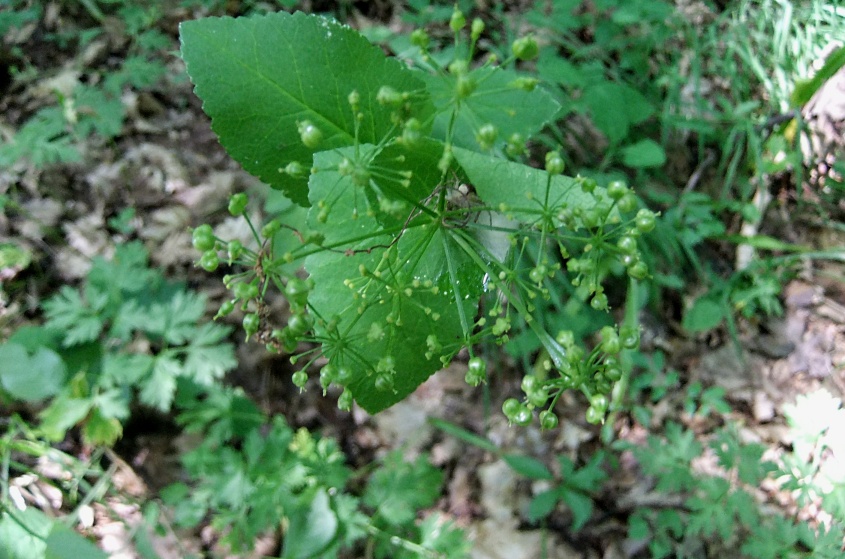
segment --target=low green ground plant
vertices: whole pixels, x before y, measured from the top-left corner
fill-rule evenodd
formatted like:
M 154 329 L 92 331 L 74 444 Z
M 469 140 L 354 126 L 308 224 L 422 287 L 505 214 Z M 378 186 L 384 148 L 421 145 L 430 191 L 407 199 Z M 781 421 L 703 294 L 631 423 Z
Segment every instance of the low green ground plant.
M 406 34 L 369 29 L 365 36 L 327 17 L 273 12 L 268 3 L 187 0 L 180 5 L 205 13 L 252 13 L 252 18 L 205 18 L 181 24 L 181 57 L 224 148 L 248 171 L 275 190 L 265 207 L 273 216 L 263 224 L 250 217 L 258 196 L 234 193 L 227 211 L 247 222 L 252 242 L 223 238 L 208 224 L 192 230 L 200 268 L 223 276 L 228 295 L 215 317 L 237 316 L 247 337 L 291 358 L 294 386 L 337 396 L 340 408 L 379 412 L 405 398 L 431 374 L 467 354 L 467 384 L 484 386 L 494 373 L 499 345 L 524 365 L 519 394 L 501 407 L 511 425 L 556 429 L 560 397 L 570 390 L 581 394 L 590 424 L 630 414 L 641 425 L 652 424 L 652 406 L 682 386 L 678 372 L 665 369 L 662 355 L 638 356 L 640 300 L 658 301 L 662 290 L 684 291 L 699 280 L 709 288 L 686 307 L 681 325 L 692 334 L 725 325 L 735 333 L 737 315 L 777 314 L 781 289 L 799 258 L 824 255 L 759 234 L 740 236 L 731 222 L 761 223 L 765 209 L 753 199 L 769 174 L 799 171 L 799 124 L 785 120 L 824 80 L 791 84 L 841 28 L 842 13 L 821 3 L 745 2 L 697 25 L 666 2 L 560 1 L 532 6 L 521 19 L 494 8 L 500 21 L 470 20 L 471 3 L 410 2 L 398 17 L 417 28 Z M 424 456 L 410 462 L 393 452 L 365 471 L 353 471 L 335 441 L 263 413 L 240 389 L 223 385 L 223 374 L 236 365 L 225 327 L 205 321 L 205 298 L 149 268 L 145 249 L 132 242 L 118 247 L 113 260 L 97 259 L 80 288 L 65 286 L 42 303 L 43 323 L 17 329 L 1 346 L 0 396 L 12 414 L 1 446 L 0 548 L 14 559 L 103 555 L 71 529 L 80 506 L 101 498 L 109 481 L 107 452 L 140 406 L 175 414 L 176 423 L 200 442 L 181 456 L 185 477 L 147 505 L 146 516 L 159 532 L 211 524 L 230 553 L 246 553 L 261 534 L 277 535 L 280 557 L 466 557 L 470 546 L 460 529 L 425 511 L 435 506 L 444 477 Z M 671 421 L 641 445 L 619 442 L 580 460 L 560 455 L 552 461 L 507 451 L 443 421 L 440 429 L 501 457 L 514 471 L 544 487 L 531 500 L 525 521 L 542 525 L 563 510 L 577 533 L 606 505 L 600 497 L 625 452 L 671 506 L 643 504 L 624 512 L 629 540 L 654 556 L 839 557 L 842 549 L 843 483 L 822 466 L 822 453 L 837 443 L 807 434 L 804 449 L 769 461 L 761 445 L 742 442 L 733 423 L 706 436 Z M 114 140 L 123 131 L 123 92 L 153 89 L 166 75 L 164 52 L 173 40 L 160 30 L 167 3 L 87 0 L 74 7 L 84 25 L 48 37 L 59 49 L 83 48 L 117 21 L 130 51 L 119 67 L 88 68 L 91 78 L 32 113 L 0 148 L 0 164 L 15 169 L 81 160 L 83 142 Z M 71 470 L 65 519 L 52 519 L 14 492 L 20 475 L 36 475 L 35 459 L 53 454 Z M 820 501 L 829 518 L 816 525 L 766 511 L 758 487 L 773 484 L 795 493 L 798 506 Z M 730 412 L 723 389 L 692 383 L 678 405 L 697 421 Z M 699 168 L 683 190 L 664 187 L 673 144 L 694 148 Z M 742 270 L 723 270 L 703 255 L 716 244 L 751 246 L 765 256 Z M 38 3 L 15 1 L 0 16 L 0 36 L 42 17 Z M 567 153 L 581 118 L 598 132 L 600 149 Z M 55 453 L 55 445 L 77 434 L 92 457 L 85 462 Z M 22 84 L 37 72 L 18 51 L 12 77 Z M 806 405 L 799 402 L 788 419 L 812 432 Z M 724 188 L 703 186 L 699 177 L 711 165 Z M 270 300 L 280 295 L 288 304 L 286 319 L 271 312 Z M 131 234 L 131 213 L 113 218 L 112 228 Z M 152 558 L 148 534 L 140 529 L 134 543 Z M 715 460 L 717 473 L 696 469 L 701 460 Z M 841 416 L 840 402 L 819 406 Z M 385 41 L 396 57 L 367 41 Z M 3 193 L 4 208 L 14 204 L 14 193 Z
M 43 325 L 18 328 L 0 347 L 0 357 L 5 364 L 0 374 L 0 394 L 7 403 L 15 401 L 43 404 L 39 430 L 53 440 L 62 440 L 69 429 L 80 425 L 84 443 L 92 445 L 111 445 L 121 436 L 123 422 L 130 417 L 133 404 L 137 403 L 165 412 L 170 410 L 179 383 L 190 383 L 206 387 L 216 384 L 236 363 L 232 345 L 226 340 L 230 329 L 221 325 L 201 321 L 206 305 L 205 297 L 178 284 L 165 280 L 160 271 L 149 268 L 147 252 L 139 242 L 117 246 L 113 260 L 95 259 L 84 283 L 78 290 L 64 285 L 58 293 L 42 303 L 46 319 Z

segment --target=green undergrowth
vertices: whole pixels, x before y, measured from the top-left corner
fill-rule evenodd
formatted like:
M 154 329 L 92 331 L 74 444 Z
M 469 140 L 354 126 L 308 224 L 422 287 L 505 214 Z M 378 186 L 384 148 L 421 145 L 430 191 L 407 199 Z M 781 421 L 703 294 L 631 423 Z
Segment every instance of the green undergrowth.
M 801 398 L 786 413 L 796 433 L 794 447 L 774 456 L 733 422 L 703 433 L 672 420 L 650 430 L 642 444 L 610 440 L 620 420 L 652 425 L 654 407 L 683 391 L 677 413 L 692 425 L 732 415 L 724 389 L 684 381 L 680 372 L 665 370 L 662 354 L 638 355 L 640 309 L 681 298 L 678 325 L 689 335 L 725 327 L 736 341 L 740 324 L 782 312 L 781 289 L 807 259 L 842 256 L 786 242 L 766 228 L 766 194 L 772 184 L 799 186 L 813 163 L 801 149 L 801 107 L 843 64 L 842 48 L 816 63 L 844 28 L 842 8 L 822 2 L 744 1 L 694 14 L 664 1 L 568 0 L 532 4 L 518 14 L 496 4 L 474 19 L 475 4 L 410 1 L 395 14 L 411 31 L 375 26 L 358 32 L 330 17 L 273 11 L 296 8 L 296 2 L 190 0 L 174 3 L 89 0 L 52 5 L 66 25 L 54 26 L 40 2 L 9 0 L 0 14 L 1 60 L 17 93 L 54 70 L 33 63 L 25 36 L 74 59 L 78 79 L 57 83 L 3 124 L 0 163 L 12 185 L 0 194 L 0 211 L 21 215 L 30 174 L 84 163 L 92 148 L 115 146 L 128 130 L 124 98 L 157 93 L 185 78 L 174 65 L 175 15 L 250 14 L 245 17 L 205 17 L 180 24 L 181 57 L 220 143 L 241 166 L 274 191 L 272 196 L 237 192 L 227 210 L 251 230 L 251 242 L 226 238 L 209 223 L 192 230 L 200 268 L 222 276 L 227 295 L 214 318 L 236 320 L 247 338 L 290 360 L 296 389 L 323 392 L 345 410 L 381 411 L 403 400 L 431 375 L 455 361 L 466 361 L 466 383 L 487 392 L 511 357 L 520 367 L 519 389 L 501 407 L 510 425 L 559 429 L 562 395 L 573 390 L 590 424 L 603 424 L 606 445 L 591 454 L 533 457 L 506 450 L 440 419 L 438 428 L 499 458 L 537 487 L 522 516 L 526 526 L 564 526 L 577 537 L 605 512 L 623 519 L 627 542 L 644 557 L 841 557 L 845 488 L 828 458 L 837 455 L 841 402 L 827 394 Z M 445 477 L 424 455 L 410 461 L 393 451 L 361 471 L 351 468 L 339 442 L 262 412 L 241 388 L 225 386 L 224 374 L 236 366 L 229 328 L 206 319 L 206 297 L 150 268 L 146 248 L 133 241 L 118 245 L 112 258 L 97 258 L 80 286 L 64 285 L 29 307 L 33 312 L 0 345 L 0 402 L 9 412 L 0 446 L 0 557 L 103 557 L 75 528 L 90 504 L 109 496 L 116 463 L 109 449 L 143 407 L 170 418 L 198 442 L 179 456 L 184 477 L 142 506 L 149 529 L 132 529 L 133 543 L 144 557 L 155 557 L 151 537 L 211 526 L 221 541 L 215 553 L 247 554 L 261 536 L 279 537 L 279 557 L 467 557 L 471 547 L 463 532 L 435 511 Z M 606 499 L 623 462 L 646 480 L 652 500 L 616 510 Z M 12 276 L 32 266 L 33 256 L 12 239 L 0 243 L 0 271 Z M 63 477 L 50 480 L 65 500 L 53 509 L 38 500 L 33 479 L 44 483 L 43 461 L 62 464 Z M 828 220 L 842 187 L 832 175 L 818 196 L 819 215 Z M 796 509 L 822 511 L 811 521 L 776 511 L 774 491 L 789 494 Z M 100 40 L 125 46 L 120 60 L 81 57 Z M 132 235 L 132 209 L 109 220 L 113 230 Z M 742 265 L 724 264 L 741 248 L 754 256 Z M 6 282 L 3 295 L 22 296 L 22 283 Z M 353 4 L 339 3 L 336 16 L 352 13 Z M 263 200 L 269 220 L 254 221 Z

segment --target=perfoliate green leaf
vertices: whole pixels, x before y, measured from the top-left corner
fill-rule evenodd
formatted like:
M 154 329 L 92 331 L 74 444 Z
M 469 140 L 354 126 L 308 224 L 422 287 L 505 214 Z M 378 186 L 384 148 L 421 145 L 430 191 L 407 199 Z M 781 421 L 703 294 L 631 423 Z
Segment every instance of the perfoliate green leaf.
M 31 355 L 23 346 L 10 342 L 0 345 L 0 386 L 14 398 L 29 402 L 36 402 L 42 400 L 59 392 L 63 386 L 66 375 L 66 367 L 60 356 L 54 350 L 44 347 L 37 348 Z
M 257 17 L 241 18 L 207 18 L 180 24 L 182 54 L 205 111 L 212 119 L 212 126 L 226 150 L 250 172 L 302 205 L 307 205 L 307 177 L 295 177 L 280 171 L 290 162 L 297 161 L 308 169 L 314 151 L 351 145 L 354 138 L 354 114 L 346 99 L 351 92 L 357 91 L 360 97 L 359 109 L 363 114 L 357 139 L 364 143 L 377 143 L 385 137 L 398 132 L 391 120 L 392 109 L 376 103 L 376 94 L 382 86 L 392 87 L 396 92 L 414 92 L 409 101 L 412 113 L 424 123 L 432 110 L 430 103 L 420 92 L 424 86 L 410 71 L 350 28 L 319 16 L 279 12 Z M 307 147 L 300 137 L 297 122 L 310 121 L 323 135 L 318 147 Z
M 312 207 L 309 217 L 310 226 L 325 237 L 323 246 L 334 247 L 306 258 L 305 267 L 316 284 L 308 299 L 319 319 L 315 330 L 323 345 L 323 353 L 337 366 L 350 368 L 354 378 L 347 385 L 358 403 L 370 413 L 376 413 L 403 399 L 442 366 L 439 352 L 431 353 L 427 341 L 431 335 L 443 347 L 456 346 L 463 337 L 458 306 L 470 317 L 475 315 L 481 291 L 483 273 L 453 244 L 450 231 L 439 222 L 419 220 L 408 223 L 398 242 L 393 243 L 403 224 L 384 233 L 374 216 L 368 215 L 369 203 L 361 187 L 332 169 L 344 155 L 352 153 L 351 148 L 316 154 L 315 165 L 322 170 L 312 175 L 310 184 Z M 375 387 L 378 373 L 390 375 L 392 386 L 380 390 Z M 320 201 L 330 208 L 329 219 L 322 223 L 317 217 Z M 451 257 L 456 277 L 452 277 L 448 261 Z M 461 292 L 461 301 L 456 300 L 455 284 Z
M 455 148 L 454 153 L 455 157 L 478 195 L 488 206 L 496 208 L 505 205 L 507 215 L 518 221 L 531 224 L 538 221 L 541 216 L 542 202 L 545 198 L 549 175 L 546 171 L 487 155 L 463 149 Z M 586 209 L 595 207 L 595 199 L 592 195 L 584 193 L 572 178 L 561 175 L 551 177 L 548 203 L 550 207 L 559 207 L 565 205 L 571 209 Z M 560 224 L 555 218 L 555 223 Z
M 491 124 L 498 129 L 499 143 L 503 143 L 515 132 L 527 138 L 536 133 L 557 114 L 560 106 L 549 93 L 539 88 L 529 92 L 512 85 L 522 75 L 502 68 L 487 67 L 477 69 L 469 73 L 468 79 L 475 80 L 477 87 L 471 95 L 458 101 L 455 96 L 456 78 L 451 75 L 435 75 L 418 72 L 424 80 L 438 112 L 435 119 L 432 134 L 440 140 L 448 140 L 450 123 L 454 119 L 451 140 L 453 145 L 469 149 L 478 149 L 479 145 L 475 138 L 476 133 L 481 126 Z

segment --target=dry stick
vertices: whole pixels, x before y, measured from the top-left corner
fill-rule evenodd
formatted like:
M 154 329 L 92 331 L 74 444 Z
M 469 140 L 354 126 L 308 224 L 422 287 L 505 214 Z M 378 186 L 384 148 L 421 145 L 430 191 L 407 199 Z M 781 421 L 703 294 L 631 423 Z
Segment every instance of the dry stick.
M 709 150 L 705 158 L 705 159 L 700 162 L 693 173 L 688 180 L 683 190 L 683 194 L 686 194 L 694 190 L 700 181 L 703 174 L 704 170 L 715 162 L 715 153 Z

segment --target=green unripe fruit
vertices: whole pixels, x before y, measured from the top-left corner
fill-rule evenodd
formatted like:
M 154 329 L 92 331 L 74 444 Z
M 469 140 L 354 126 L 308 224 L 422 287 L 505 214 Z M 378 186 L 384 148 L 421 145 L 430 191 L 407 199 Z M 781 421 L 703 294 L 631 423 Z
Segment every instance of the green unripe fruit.
M 248 202 L 248 196 L 244 193 L 238 193 L 231 196 L 229 200 L 228 207 L 229 213 L 233 216 L 241 216 L 244 212 Z
M 635 220 L 637 230 L 642 233 L 647 233 L 653 230 L 655 226 L 655 214 L 650 210 L 643 208 L 638 211 Z
M 600 220 L 600 216 L 598 211 L 594 208 L 590 208 L 582 212 L 581 219 L 584 226 L 590 229 L 594 228 L 598 226 Z
M 302 314 L 292 314 L 288 321 L 287 327 L 291 334 L 296 337 L 300 337 L 310 330 L 315 320 L 310 315 Z
M 620 340 L 623 347 L 627 349 L 635 349 L 639 346 L 640 336 L 639 328 L 633 327 L 623 327 L 620 332 Z
M 295 386 L 301 389 L 305 387 L 306 383 L 307 383 L 308 377 L 307 373 L 303 370 L 299 370 L 294 372 L 292 376 L 292 381 Z
M 617 205 L 620 211 L 625 212 L 631 212 L 637 208 L 637 202 L 636 197 L 630 192 L 626 194 L 618 201 Z
M 582 191 L 586 193 L 590 193 L 594 192 L 596 187 L 597 187 L 597 183 L 595 179 L 588 177 L 581 177 L 579 176 L 577 180 L 579 184 Z
M 616 180 L 610 182 L 607 187 L 607 193 L 610 198 L 614 200 L 619 200 L 629 192 L 627 185 L 622 181 Z
M 193 230 L 192 237 L 192 243 L 195 248 L 200 251 L 207 251 L 212 249 L 215 247 L 216 241 L 212 228 L 209 224 L 203 224 Z
M 522 379 L 521 386 L 522 391 L 527 395 L 534 392 L 542 387 L 540 380 L 536 376 L 532 375 L 527 375 Z
M 325 392 L 329 387 L 336 380 L 337 370 L 330 364 L 328 364 L 321 369 L 319 378 L 321 387 L 322 387 L 325 395 Z
M 349 104 L 354 110 L 358 107 L 360 103 L 360 93 L 356 90 L 352 90 L 354 91 L 350 92 L 347 98 Z
M 518 157 L 526 153 L 526 148 L 525 137 L 518 133 L 513 133 L 509 138 L 505 150 L 510 157 Z
M 227 316 L 233 312 L 235 308 L 235 304 L 232 300 L 227 300 L 222 303 L 218 311 L 214 317 L 215 319 Z
M 607 297 L 604 293 L 598 292 L 593 295 L 591 302 L 591 307 L 596 310 L 608 310 L 608 301 Z
M 549 396 L 546 387 L 535 389 L 535 390 L 527 394 L 527 399 L 530 404 L 536 408 L 544 406 L 547 401 Z
M 482 149 L 491 149 L 493 146 L 498 136 L 498 128 L 492 124 L 488 123 L 480 127 L 477 131 L 475 135 L 476 140 Z
M 421 129 L 422 131 L 422 125 L 418 119 L 412 117 L 406 121 L 401 138 L 402 143 L 410 146 L 418 143 L 422 136 Z
M 632 236 L 628 235 L 622 235 L 617 242 L 618 248 L 623 252 L 629 254 L 635 254 L 637 250 L 637 241 Z
M 416 46 L 422 49 L 426 49 L 430 42 L 430 38 L 426 31 L 422 29 L 415 29 L 410 36 L 410 40 L 411 44 Z
M 464 99 L 470 96 L 475 90 L 477 86 L 476 80 L 470 76 L 461 75 L 457 78 L 456 87 L 456 91 L 457 95 L 460 99 Z
M 352 409 L 353 397 L 352 392 L 347 389 L 345 389 L 341 394 L 338 399 L 338 408 L 344 411 L 348 411 Z
M 328 363 L 321 369 L 320 374 L 321 384 L 324 384 L 324 388 L 328 386 L 332 382 L 336 382 L 338 375 L 338 369 L 332 363 Z
M 604 412 L 600 411 L 593 407 L 589 407 L 586 412 L 585 416 L 588 423 L 594 424 L 598 424 L 604 421 Z
M 532 60 L 538 56 L 539 52 L 539 47 L 537 41 L 533 36 L 529 35 L 529 36 L 519 38 L 514 41 L 511 46 L 514 56 L 518 59 L 524 61 Z
M 258 286 L 252 283 L 240 282 L 235 284 L 232 290 L 236 299 L 249 300 L 258 296 L 259 291 Z
M 561 174 L 565 168 L 565 164 L 559 153 L 555 151 L 547 153 L 545 157 L 545 168 L 548 173 L 554 175 Z
M 455 8 L 451 16 L 449 24 L 452 31 L 456 33 L 460 31 L 466 24 L 466 19 L 463 13 L 459 9 Z
M 633 278 L 638 280 L 642 280 L 649 276 L 647 265 L 641 261 L 637 261 L 627 269 L 628 275 Z
M 403 100 L 402 95 L 390 86 L 382 86 L 378 91 L 376 97 L 377 102 L 382 105 L 399 105 Z
M 467 372 L 465 376 L 465 381 L 471 386 L 477 386 L 484 382 L 486 375 L 486 363 L 479 357 L 474 357 L 469 360 Z
M 539 418 L 541 429 L 546 430 L 551 430 L 557 428 L 559 422 L 558 418 L 551 410 L 545 410 L 539 413 Z
M 449 64 L 448 69 L 449 73 L 455 76 L 463 76 L 467 74 L 469 67 L 467 61 L 463 59 L 456 59 Z
M 479 18 L 475 18 L 472 23 L 471 28 L 471 36 L 472 40 L 476 41 L 480 37 L 483 32 L 485 28 L 484 21 Z
M 557 342 L 566 349 L 568 349 L 575 346 L 574 332 L 567 330 L 558 332 L 556 339 Z
M 531 411 L 527 406 L 521 405 L 519 410 L 510 418 L 513 423 L 519 426 L 525 426 L 530 425 L 533 419 L 533 415 Z
M 281 228 L 281 223 L 276 219 L 270 221 L 262 227 L 261 234 L 266 240 L 274 236 Z
M 352 372 L 349 368 L 341 366 L 337 370 L 336 382 L 341 385 L 347 385 L 351 381 L 353 376 Z
M 247 339 L 256 333 L 259 329 L 260 321 L 258 314 L 254 313 L 249 313 L 244 316 L 242 323 L 243 328 L 247 335 Z
M 529 273 L 529 278 L 533 283 L 538 284 L 542 282 L 545 278 L 548 272 L 547 266 L 543 265 L 538 265 L 532 269 Z
M 293 161 L 285 165 L 284 172 L 290 176 L 295 177 L 300 177 L 306 174 L 307 170 L 300 162 Z
M 306 120 L 298 123 L 297 126 L 301 141 L 307 147 L 311 149 L 316 149 L 322 141 L 323 135 L 319 128 L 314 125 L 311 121 Z
M 601 329 L 601 339 L 602 337 L 601 348 L 603 352 L 613 355 L 618 353 L 621 348 L 620 340 L 614 328 L 610 326 L 606 326 Z
M 603 413 L 607 410 L 608 402 L 606 395 L 602 394 L 594 394 L 590 399 L 591 407 L 595 408 Z
M 235 239 L 231 241 L 227 244 L 227 252 L 228 258 L 230 263 L 238 259 L 242 254 L 244 249 L 243 245 L 240 241 Z
M 515 89 L 519 89 L 528 92 L 534 91 L 539 82 L 539 79 L 521 76 L 509 83 L 509 86 Z
M 502 410 L 505 415 L 511 422 L 513 418 L 522 407 L 522 405 L 517 399 L 513 398 L 509 398 L 504 401 L 502 406 Z
M 619 381 L 622 377 L 622 371 L 617 367 L 609 367 L 605 369 L 604 374 L 608 381 L 615 382 Z
M 374 384 L 376 389 L 381 392 L 386 392 L 392 390 L 394 385 L 393 379 L 393 375 L 389 374 L 382 374 L 377 376 Z
M 292 304 L 298 307 L 305 307 L 310 289 L 310 288 L 307 282 L 301 279 L 293 277 L 289 280 L 285 287 L 285 295 Z
M 203 269 L 209 272 L 213 272 L 218 268 L 219 264 L 219 258 L 217 252 L 214 250 L 208 250 L 203 253 L 200 259 L 199 264 Z

